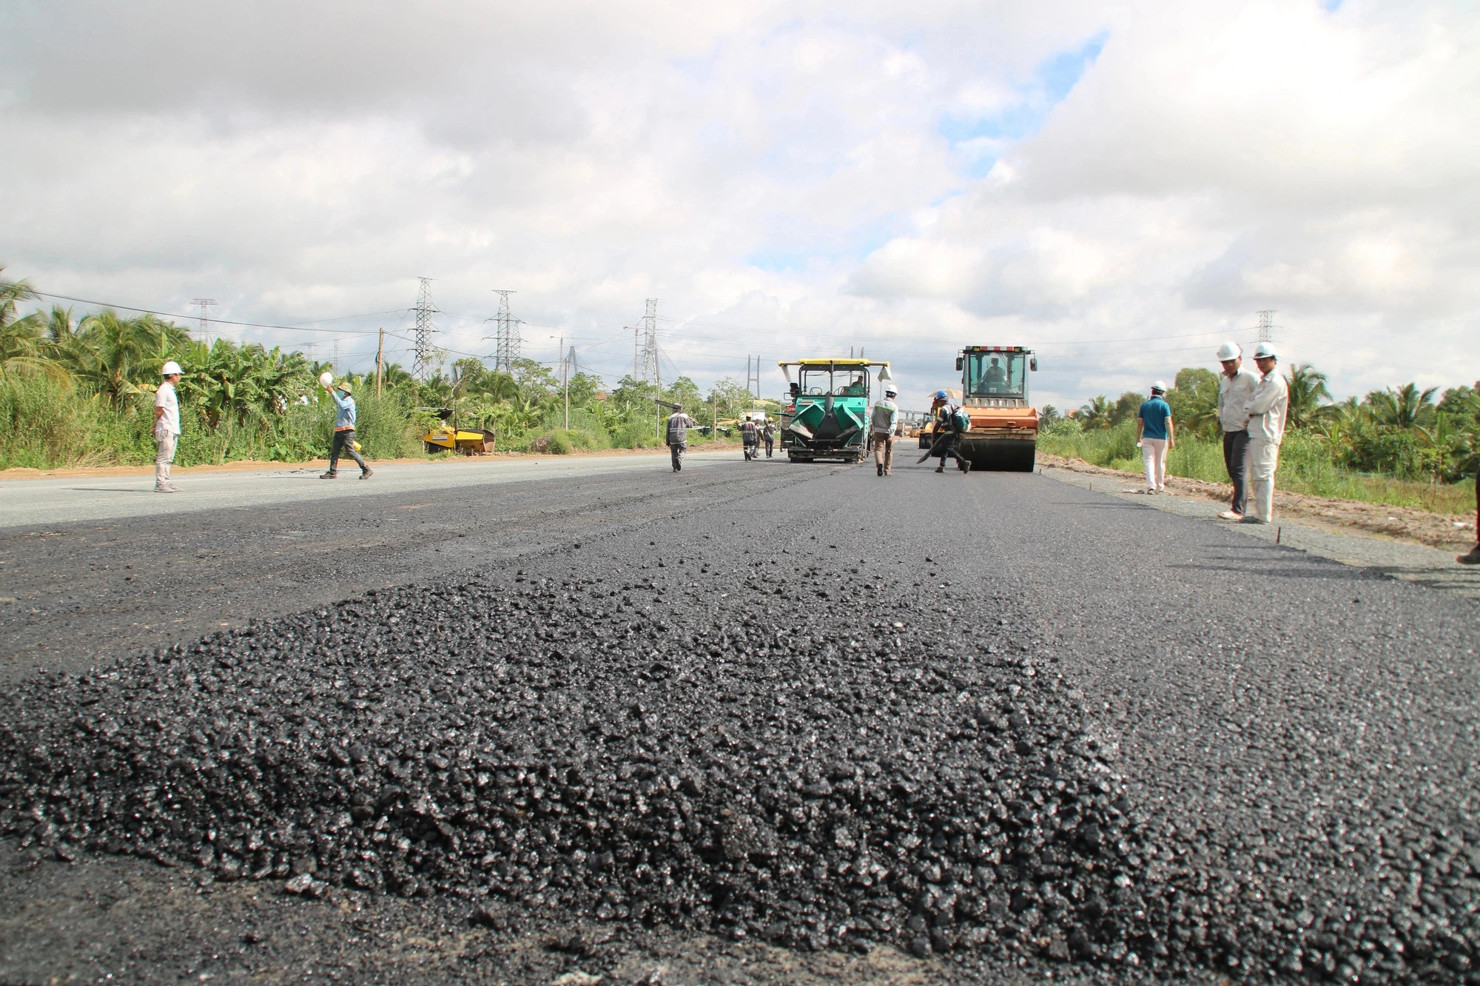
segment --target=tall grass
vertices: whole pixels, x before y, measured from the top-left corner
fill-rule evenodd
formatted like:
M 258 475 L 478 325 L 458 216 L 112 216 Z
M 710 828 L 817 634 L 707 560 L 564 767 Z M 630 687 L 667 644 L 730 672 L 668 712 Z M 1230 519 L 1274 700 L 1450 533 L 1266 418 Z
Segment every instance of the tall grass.
M 21 379 L 0 378 L 0 468 L 25 467 L 43 469 L 109 465 L 141 465 L 154 461 L 152 394 L 140 394 L 120 408 L 111 407 L 99 397 L 41 377 Z M 182 466 L 246 460 L 297 461 L 328 456 L 335 411 L 321 403 L 295 404 L 263 421 L 245 424 L 225 420 L 213 429 L 188 402 L 181 405 L 181 435 L 175 462 Z M 384 459 L 421 455 L 420 437 L 408 421 L 409 401 L 401 394 L 388 394 L 379 399 L 370 393 L 357 398 L 357 435 L 368 458 Z
M 1441 513 L 1465 513 L 1475 508 L 1474 480 L 1451 484 L 1424 483 L 1350 471 L 1336 466 L 1330 449 L 1320 437 L 1303 431 L 1289 431 L 1282 442 L 1277 479 L 1277 489 L 1310 495 L 1410 507 Z M 1046 453 L 1083 460 L 1092 464 L 1139 474 L 1143 468 L 1139 449 L 1135 448 L 1135 422 L 1125 422 L 1115 428 L 1084 431 L 1072 423 L 1051 426 L 1040 436 L 1039 448 Z M 1168 474 L 1210 482 L 1228 482 L 1221 443 L 1183 435 L 1168 455 Z

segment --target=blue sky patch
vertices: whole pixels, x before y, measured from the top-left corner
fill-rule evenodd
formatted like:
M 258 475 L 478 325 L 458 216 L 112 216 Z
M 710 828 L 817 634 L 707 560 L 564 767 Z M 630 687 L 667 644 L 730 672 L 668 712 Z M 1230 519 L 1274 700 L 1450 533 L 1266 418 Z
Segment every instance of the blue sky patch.
M 1021 139 L 1038 132 L 1052 107 L 1067 97 L 1087 69 L 1099 56 L 1108 37 L 1108 32 L 1101 32 L 1076 49 L 1059 53 L 1041 62 L 1035 71 L 1033 80 L 1019 87 L 1019 102 L 989 116 L 970 118 L 956 117 L 943 119 L 938 130 L 952 145 L 960 145 L 981 138 L 1002 141 Z M 978 170 L 983 175 L 990 170 L 990 161 L 984 170 L 975 165 L 970 169 L 975 174 Z

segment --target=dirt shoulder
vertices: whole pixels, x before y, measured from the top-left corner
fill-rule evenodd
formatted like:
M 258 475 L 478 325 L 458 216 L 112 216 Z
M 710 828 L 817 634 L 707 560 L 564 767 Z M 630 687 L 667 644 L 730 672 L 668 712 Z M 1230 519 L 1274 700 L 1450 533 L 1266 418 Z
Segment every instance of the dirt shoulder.
M 496 452 L 480 455 L 447 455 L 370 461 L 376 466 L 398 463 L 409 463 L 454 468 L 467 464 L 506 460 L 602 457 L 667 454 L 667 447 L 576 451 L 560 455 L 548 452 Z M 98 478 L 153 475 L 153 463 L 148 464 L 66 468 L 47 470 L 19 467 L 0 470 L 0 481 L 54 478 Z M 175 476 L 226 472 L 289 470 L 309 468 L 327 468 L 328 461 L 325 457 L 298 462 L 245 460 L 214 464 L 172 467 Z M 740 449 L 741 444 L 737 441 L 690 446 L 692 452 Z
M 1339 533 L 1361 532 L 1446 550 L 1464 551 L 1476 543 L 1475 518 L 1474 514 L 1440 514 L 1410 508 L 1289 493 L 1276 489 L 1276 507 L 1278 515 L 1293 517 Z M 1129 492 L 1142 486 L 1140 473 L 1105 468 L 1077 459 L 1069 459 L 1040 452 L 1037 457 L 1040 465 L 1072 472 L 1110 477 L 1126 477 Z M 1168 492 L 1174 495 L 1224 502 L 1231 500 L 1232 485 L 1168 476 L 1167 481 Z

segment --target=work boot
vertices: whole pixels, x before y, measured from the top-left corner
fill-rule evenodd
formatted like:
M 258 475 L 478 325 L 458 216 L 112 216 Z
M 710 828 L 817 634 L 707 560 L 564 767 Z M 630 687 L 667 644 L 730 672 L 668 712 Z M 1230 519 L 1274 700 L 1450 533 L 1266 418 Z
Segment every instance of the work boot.
M 960 470 L 964 473 L 969 473 L 971 467 L 969 460 L 963 460 L 960 464 Z
M 367 466 L 362 472 L 359 478 L 362 480 L 368 480 L 373 474 L 373 470 Z
M 942 464 L 935 469 L 935 473 L 944 473 L 944 465 L 942 460 Z
M 321 474 L 320 479 L 333 479 L 337 478 L 337 472 L 333 471 L 326 471 L 325 473 Z
M 1461 564 L 1468 565 L 1480 565 L 1480 543 L 1476 543 L 1478 544 L 1473 548 L 1467 554 L 1456 556 L 1456 561 Z
M 882 463 L 876 463 L 876 471 L 878 476 L 881 477 L 884 475 L 884 468 Z

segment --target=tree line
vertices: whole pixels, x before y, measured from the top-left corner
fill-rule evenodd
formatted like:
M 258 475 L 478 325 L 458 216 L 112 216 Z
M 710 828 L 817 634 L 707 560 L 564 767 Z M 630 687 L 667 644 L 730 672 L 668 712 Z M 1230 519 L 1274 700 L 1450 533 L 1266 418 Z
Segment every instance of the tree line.
M 177 460 L 182 464 L 249 459 L 299 461 L 325 455 L 333 421 L 318 375 L 333 368 L 298 351 L 219 339 L 207 343 L 171 321 L 147 313 L 128 317 L 109 309 L 79 315 L 63 305 L 21 314 L 21 304 L 36 297 L 27 282 L 0 281 L 0 465 L 41 467 L 150 461 L 153 396 L 162 363 L 173 358 L 186 369 L 179 387 L 184 428 Z M 525 358 L 497 371 L 468 356 L 417 380 L 403 367 L 388 362 L 375 373 L 349 374 L 360 410 L 361 439 L 372 458 L 390 458 L 423 453 L 422 435 L 442 420 L 495 432 L 498 448 L 565 452 L 574 449 L 627 448 L 658 444 L 659 401 L 681 404 L 703 424 L 720 428 L 756 403 L 746 386 L 726 377 L 705 392 L 686 375 L 662 387 L 626 375 L 610 391 L 599 376 L 579 370 L 563 378 L 547 365 Z

